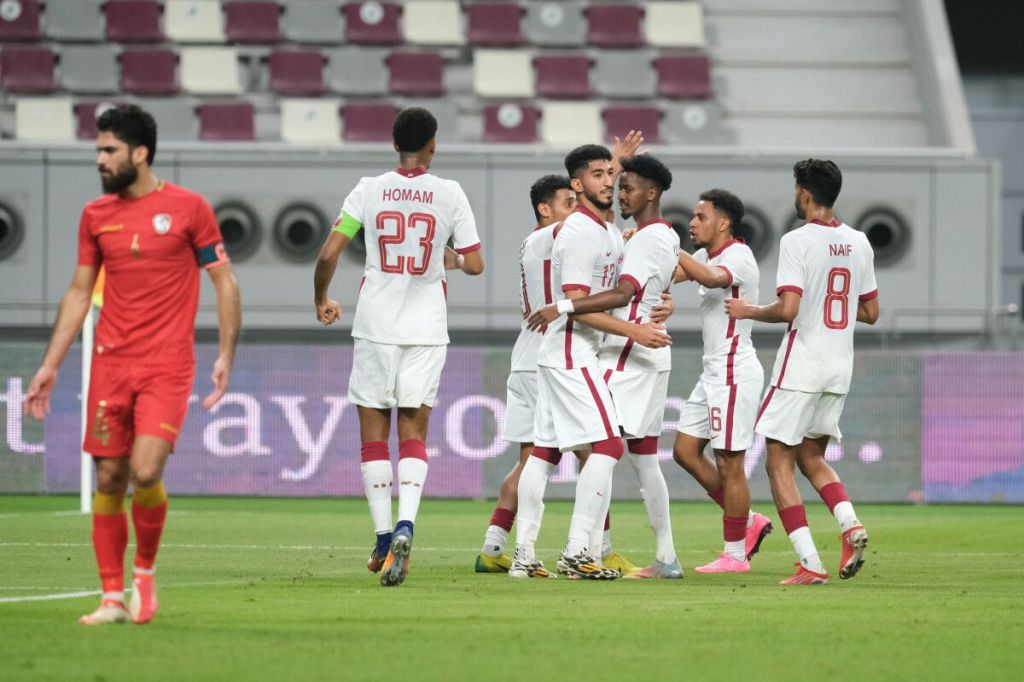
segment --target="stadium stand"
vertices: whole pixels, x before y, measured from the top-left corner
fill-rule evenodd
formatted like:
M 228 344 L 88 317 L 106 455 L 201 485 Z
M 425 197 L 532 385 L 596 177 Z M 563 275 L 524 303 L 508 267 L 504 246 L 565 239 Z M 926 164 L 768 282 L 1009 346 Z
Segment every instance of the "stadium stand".
M 599 106 L 592 102 L 546 102 L 542 104 L 541 125 L 541 139 L 547 145 L 568 146 L 583 144 L 604 138 L 604 129 Z
M 290 98 L 281 100 L 281 139 L 286 142 L 301 144 L 329 144 L 338 142 L 340 138 L 338 106 L 337 101 L 326 99 Z
M 644 45 L 644 37 L 641 32 L 641 22 L 643 15 L 643 9 L 635 5 L 595 5 L 586 9 L 585 13 L 587 21 L 587 38 L 590 45 L 607 48 L 629 48 Z
M 533 64 L 529 52 L 521 50 L 495 49 L 479 49 L 474 51 L 473 68 L 474 93 L 482 97 L 532 97 L 535 93 L 535 80 Z
M 647 45 L 662 48 L 703 48 L 705 44 L 704 25 L 701 6 L 698 2 L 680 1 L 645 2 L 644 33 Z
M 539 95 L 552 98 L 579 99 L 588 98 L 592 92 L 589 74 L 591 62 L 589 56 L 573 55 L 538 56 L 533 61 L 536 72 L 536 90 Z
M 245 0 L 235 0 L 224 4 L 225 28 L 226 37 L 229 42 L 239 44 L 273 44 L 279 42 L 282 36 L 279 26 L 280 8 L 277 2 Z
M 13 3 L 8 2 L 0 10 L 0 42 L 12 42 L 16 41 L 35 42 L 41 37 L 40 28 L 40 3 L 36 0 L 18 0 Z
M 200 125 L 199 139 L 213 141 L 250 141 L 255 139 L 254 113 L 253 106 L 246 102 L 231 102 L 229 103 L 208 103 L 199 105 L 197 109 Z
M 233 95 L 240 94 L 243 89 L 239 73 L 238 54 L 234 47 L 183 47 L 180 54 L 180 75 L 182 89 L 193 94 Z
M 35 141 L 69 141 L 74 139 L 74 125 L 71 100 L 65 97 L 51 98 L 41 98 L 29 97 L 17 99 L 15 105 L 15 121 L 16 135 L 19 139 Z
M 399 23 L 402 7 L 394 3 L 369 0 L 368 1 L 347 4 L 343 7 L 346 23 L 345 30 L 346 40 L 353 44 L 376 45 L 398 45 L 404 42 Z
M 225 43 L 224 16 L 219 0 L 166 0 L 164 7 L 164 32 L 167 39 L 179 43 Z
M 525 103 L 504 103 L 502 104 L 489 104 L 484 107 L 484 126 L 483 141 L 490 143 L 533 143 L 537 141 L 539 112 L 535 106 Z
M 59 75 L 60 85 L 63 90 L 73 93 L 88 94 L 101 94 L 116 93 L 121 88 L 118 62 L 119 50 L 114 46 L 105 44 L 87 45 L 75 45 L 67 44 L 60 47 L 60 64 Z
M 283 22 L 283 35 L 286 40 L 304 44 L 328 44 L 341 42 L 345 34 L 340 6 L 333 2 L 325 2 L 321 0 L 289 0 L 285 5 L 285 12 Z
M 385 95 L 388 91 L 389 70 L 386 61 L 389 51 L 385 48 L 353 47 L 343 47 L 327 51 L 327 75 L 328 87 L 333 92 L 344 95 L 371 96 Z
M 319 95 L 325 92 L 323 73 L 325 58 L 318 50 L 274 50 L 269 57 L 269 86 L 273 92 L 283 95 Z
M 421 45 L 461 45 L 466 42 L 465 33 L 462 25 L 463 21 L 459 3 L 453 0 L 419 0 L 405 4 L 402 19 L 405 42 Z
M 473 4 L 466 7 L 466 12 L 468 24 L 467 35 L 470 44 L 481 47 L 518 46 L 524 42 L 521 27 L 521 19 L 524 13 L 522 7 L 515 3 L 507 3 L 487 3 Z
M 47 36 L 56 40 L 65 41 L 98 42 L 103 39 L 104 29 L 101 8 L 102 0 L 48 0 L 45 9 L 45 28 Z
M 572 0 L 563 2 L 532 2 L 528 4 L 525 19 L 524 31 L 529 42 L 535 45 L 553 47 L 575 47 L 582 46 L 586 43 L 587 24 L 583 14 L 585 3 Z
M 643 132 L 645 144 L 660 144 L 662 140 L 660 130 L 661 111 L 657 107 L 623 106 L 612 106 L 605 109 L 603 113 L 605 125 L 605 140 L 612 141 L 615 137 L 622 138 L 631 130 L 639 130 Z
M 0 87 L 13 93 L 23 93 L 44 94 L 54 92 L 57 88 L 54 70 L 57 56 L 49 47 L 40 45 L 16 46 L 5 46 L 0 57 Z
M 109 0 L 103 4 L 105 23 L 105 35 L 107 40 L 123 43 L 152 43 L 161 42 L 164 37 L 160 23 L 161 5 L 154 0 Z
M 142 95 L 172 95 L 178 92 L 176 73 L 178 59 L 176 53 L 166 49 L 131 49 L 123 51 L 119 58 L 121 72 L 120 85 L 124 92 Z
M 387 57 L 386 62 L 389 72 L 389 88 L 392 93 L 411 96 L 441 96 L 445 91 L 443 80 L 443 60 L 439 54 L 427 52 L 395 52 Z

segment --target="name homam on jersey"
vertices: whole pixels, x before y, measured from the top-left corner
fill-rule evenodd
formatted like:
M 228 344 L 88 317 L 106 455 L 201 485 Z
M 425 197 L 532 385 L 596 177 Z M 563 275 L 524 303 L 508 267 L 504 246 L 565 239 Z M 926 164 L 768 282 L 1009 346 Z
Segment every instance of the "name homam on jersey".
M 418 189 L 390 189 L 384 188 L 382 194 L 382 201 L 407 201 L 431 204 L 433 203 L 433 191 L 425 191 Z

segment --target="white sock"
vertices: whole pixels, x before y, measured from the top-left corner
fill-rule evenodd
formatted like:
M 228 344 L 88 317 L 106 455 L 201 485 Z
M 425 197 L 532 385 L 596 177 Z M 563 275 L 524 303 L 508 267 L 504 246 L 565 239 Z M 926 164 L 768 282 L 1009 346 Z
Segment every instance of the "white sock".
M 796 530 L 789 534 L 789 538 L 800 560 L 801 564 L 805 569 L 819 573 L 824 573 L 826 572 L 822 564 L 808 526 L 804 526 Z
M 102 592 L 101 597 L 101 601 L 112 601 L 119 602 L 123 607 L 124 603 L 124 592 Z
M 747 529 L 753 526 L 755 518 L 755 513 L 752 509 L 748 512 Z
M 577 484 L 574 508 L 565 553 L 570 556 L 578 554 L 588 548 L 593 528 L 599 518 L 603 519 L 601 513 L 607 494 L 608 482 L 614 470 L 616 459 L 608 455 L 592 452 L 581 472 Z
M 834 515 L 839 524 L 841 532 L 845 533 L 849 529 L 856 526 L 861 525 L 856 516 L 852 503 L 848 501 L 838 502 L 833 510 Z
M 374 528 L 376 533 L 388 532 L 392 531 L 392 491 L 393 479 L 391 461 L 374 460 L 361 463 L 360 469 L 364 486 L 364 492 L 367 499 Z
M 398 460 L 397 475 L 399 486 L 398 521 L 406 521 L 415 522 L 428 468 L 428 462 L 415 457 L 405 457 Z
M 744 540 L 732 541 L 725 541 L 724 546 L 724 552 L 737 561 L 745 561 L 746 559 L 745 538 Z
M 656 559 L 663 563 L 671 563 L 677 559 L 673 543 L 669 507 L 669 499 L 667 485 L 661 470 L 657 455 L 638 455 L 631 453 L 628 456 L 640 483 L 640 489 L 651 527 L 655 534 L 656 546 Z
M 523 468 L 518 485 L 518 503 L 516 521 L 517 552 L 523 551 L 525 558 L 531 562 L 535 560 L 535 546 L 543 515 L 544 508 L 543 499 L 547 483 L 550 477 L 556 470 L 557 466 L 537 457 L 529 456 Z
M 601 548 L 602 558 L 609 556 L 613 552 L 611 532 L 609 528 L 608 530 L 603 530 Z
M 607 537 L 608 545 L 608 552 L 604 552 L 605 538 L 604 521 L 609 511 L 612 493 L 613 478 L 610 475 L 604 497 L 604 502 L 591 532 L 588 547 L 592 549 L 592 554 L 596 561 L 600 562 L 603 557 L 611 553 L 611 543 L 610 532 Z M 601 548 L 600 556 L 598 556 L 597 548 Z
M 487 530 L 484 543 L 482 549 L 482 553 L 492 557 L 498 557 L 503 553 L 507 539 L 509 533 L 505 529 L 495 525 L 490 525 Z

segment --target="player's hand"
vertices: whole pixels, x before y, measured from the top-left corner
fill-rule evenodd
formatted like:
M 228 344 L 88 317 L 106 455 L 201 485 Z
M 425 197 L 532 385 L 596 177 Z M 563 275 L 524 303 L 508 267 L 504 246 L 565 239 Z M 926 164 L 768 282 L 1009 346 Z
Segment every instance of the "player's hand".
M 664 324 L 652 322 L 636 325 L 631 338 L 637 343 L 648 348 L 659 348 L 671 345 L 671 338 L 666 329 Z
M 650 316 L 650 321 L 658 323 L 664 323 L 674 312 L 674 302 L 671 294 L 664 291 L 661 295 L 661 302 L 652 308 Z
M 556 304 L 550 304 L 535 311 L 527 320 L 527 326 L 529 330 L 544 332 L 549 324 L 558 318 L 559 315 Z
M 622 232 L 622 236 L 624 241 L 629 241 L 632 236 L 637 232 L 636 228 L 628 228 Z
M 621 141 L 618 137 L 613 137 L 614 144 L 612 150 L 612 155 L 613 163 L 617 163 L 621 157 L 631 157 L 635 155 L 640 146 L 644 141 L 641 131 L 630 130 Z
M 341 318 L 341 306 L 336 300 L 328 299 L 326 301 L 320 302 L 316 302 L 317 317 L 318 321 L 325 325 L 329 325 L 337 321 Z
M 211 380 L 214 386 L 213 391 L 203 399 L 201 404 L 204 408 L 209 409 L 215 405 L 224 395 L 228 387 L 231 368 L 230 362 L 221 356 L 215 361 L 211 375 Z
M 44 366 L 40 367 L 30 384 L 23 403 L 24 414 L 29 414 L 37 419 L 43 419 L 50 414 L 50 398 L 56 383 L 57 371 Z
M 752 307 L 747 298 L 727 298 L 724 303 L 726 315 L 733 319 L 740 320 L 749 318 Z
M 458 259 L 459 254 L 450 247 L 446 246 L 444 252 L 444 266 L 446 271 L 451 270 L 456 270 L 461 269 Z

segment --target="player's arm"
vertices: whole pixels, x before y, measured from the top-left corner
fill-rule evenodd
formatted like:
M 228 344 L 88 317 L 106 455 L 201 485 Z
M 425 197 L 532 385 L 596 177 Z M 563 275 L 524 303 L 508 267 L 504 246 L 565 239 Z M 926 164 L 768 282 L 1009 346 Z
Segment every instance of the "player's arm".
M 71 283 L 60 303 L 50 340 L 41 365 L 29 386 L 24 402 L 24 411 L 37 419 L 42 419 L 50 413 L 49 399 L 55 386 L 59 367 L 81 329 L 91 304 L 91 297 L 98 271 L 98 265 L 78 265 L 74 272 Z
M 219 356 L 215 362 L 211 377 L 215 389 L 202 401 L 203 407 L 209 409 L 222 398 L 228 387 L 241 321 L 241 312 L 239 287 L 230 262 L 225 260 L 206 267 L 216 292 L 218 315 L 219 341 Z
M 620 158 L 634 156 L 644 140 L 641 131 L 630 130 L 621 141 L 617 136 L 613 138 L 614 143 L 611 151 L 612 159 L 612 169 L 613 181 L 617 179 L 621 172 Z
M 732 285 L 733 279 L 732 275 L 726 268 L 719 266 L 710 267 L 701 263 L 684 251 L 680 251 L 678 260 L 679 268 L 686 277 L 674 281 L 692 280 L 709 289 L 726 288 Z
M 535 331 L 545 326 L 564 313 L 575 313 L 577 319 L 586 323 L 584 317 L 585 313 L 603 312 L 625 306 L 631 301 L 636 291 L 635 283 L 629 279 L 620 280 L 616 288 L 590 295 L 585 294 L 580 298 L 567 298 L 558 303 L 545 306 L 535 311 L 527 320 L 528 329 Z
M 362 227 L 359 221 L 344 211 L 341 218 L 335 223 L 319 253 L 314 273 L 314 300 L 317 318 L 323 325 L 330 325 L 341 318 L 341 307 L 337 301 L 328 298 L 327 293 L 338 263 L 339 256 Z
M 671 338 L 665 329 L 664 324 L 649 322 L 641 324 L 632 323 L 612 316 L 604 312 L 592 312 L 573 316 L 576 321 L 585 324 L 601 331 L 632 339 L 636 343 L 651 348 L 658 348 L 671 345 Z M 571 290 L 565 293 L 566 299 L 573 302 L 586 297 L 586 293 L 581 290 Z
M 772 304 L 764 306 L 751 305 L 746 298 L 726 298 L 725 303 L 726 314 L 731 318 L 739 320 L 748 319 L 770 323 L 791 323 L 799 313 L 801 294 L 789 289 L 778 292 L 778 298 Z
M 859 301 L 857 311 L 857 321 L 872 325 L 876 323 L 880 314 L 880 308 L 877 295 L 868 299 Z
M 460 253 L 446 246 L 445 249 L 445 270 L 460 270 L 468 275 L 475 276 L 481 274 L 484 269 L 484 265 L 482 257 L 482 249 L 478 248 L 468 252 Z

